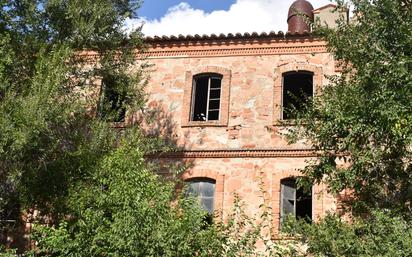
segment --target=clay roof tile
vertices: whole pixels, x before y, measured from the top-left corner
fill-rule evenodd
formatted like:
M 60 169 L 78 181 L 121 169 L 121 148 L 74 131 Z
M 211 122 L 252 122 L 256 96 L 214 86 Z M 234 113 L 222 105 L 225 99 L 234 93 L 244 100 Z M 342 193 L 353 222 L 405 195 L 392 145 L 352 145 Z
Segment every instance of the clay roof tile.
M 234 38 L 239 39 L 246 38 L 244 39 L 251 38 L 261 38 L 274 37 L 297 36 L 310 36 L 311 32 L 306 30 L 304 31 L 288 31 L 285 33 L 281 31 L 277 32 L 274 31 L 258 33 L 256 32 L 249 33 L 247 32 L 243 34 L 239 33 L 233 34 L 232 33 L 224 34 L 222 33 L 218 35 L 214 34 L 206 35 L 208 34 L 198 35 L 200 34 L 190 35 L 184 35 L 180 34 L 176 36 L 177 35 L 163 36 L 152 36 L 154 37 L 149 36 L 145 38 L 145 42 L 154 42 L 177 41 L 201 40 L 218 39 L 232 39 Z

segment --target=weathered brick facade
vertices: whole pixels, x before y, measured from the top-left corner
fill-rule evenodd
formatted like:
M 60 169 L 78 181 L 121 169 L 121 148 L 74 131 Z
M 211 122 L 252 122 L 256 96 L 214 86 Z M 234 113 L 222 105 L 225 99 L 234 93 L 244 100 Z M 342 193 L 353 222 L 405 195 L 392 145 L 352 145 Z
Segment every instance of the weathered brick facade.
M 259 181 L 263 181 L 265 190 L 268 194 L 273 213 L 273 226 L 276 232 L 280 223 L 280 195 L 281 179 L 300 175 L 299 170 L 305 166 L 306 161 L 317 157 L 304 141 L 294 145 L 288 145 L 284 134 L 287 129 L 279 124 L 282 102 L 282 74 L 291 71 L 308 71 L 313 73 L 314 94 L 328 82 L 324 75 L 333 75 L 337 70 L 333 57 L 326 49 L 324 42 L 306 34 L 270 34 L 225 35 L 202 37 L 196 36 L 148 39 L 150 46 L 147 53 L 148 61 L 154 65 L 147 91 L 149 95 L 149 106 L 159 108 L 168 122 L 170 136 L 183 151 L 161 157 L 168 161 L 176 160 L 190 162 L 190 167 L 183 175 L 183 179 L 198 178 L 210 178 L 216 180 L 214 208 L 224 216 L 233 204 L 233 193 L 237 192 L 247 204 L 247 208 L 250 213 L 255 213 L 261 203 Z M 207 121 L 190 121 L 190 115 L 194 75 L 210 72 L 222 74 L 221 116 L 219 120 Z M 337 204 L 334 197 L 326 193 L 323 185 L 315 185 L 313 189 L 312 216 L 315 219 L 330 211 L 336 210 Z

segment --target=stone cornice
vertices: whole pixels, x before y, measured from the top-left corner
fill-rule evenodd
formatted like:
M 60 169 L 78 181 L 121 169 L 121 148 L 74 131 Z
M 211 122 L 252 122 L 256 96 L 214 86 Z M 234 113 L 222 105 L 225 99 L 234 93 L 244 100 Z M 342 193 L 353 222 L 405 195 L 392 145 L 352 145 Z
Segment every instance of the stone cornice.
M 146 157 L 153 159 L 180 159 L 203 158 L 280 158 L 278 157 L 293 158 L 316 157 L 320 155 L 312 149 L 241 149 L 233 150 L 229 149 L 225 150 L 219 149 L 217 150 L 189 150 L 154 154 Z

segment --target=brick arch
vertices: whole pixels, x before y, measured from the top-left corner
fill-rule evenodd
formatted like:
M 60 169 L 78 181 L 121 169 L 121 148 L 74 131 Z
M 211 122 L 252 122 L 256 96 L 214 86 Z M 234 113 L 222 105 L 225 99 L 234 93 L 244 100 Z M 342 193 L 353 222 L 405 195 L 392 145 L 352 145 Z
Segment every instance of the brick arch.
M 229 78 L 230 80 L 231 70 L 223 67 L 217 66 L 205 66 L 203 67 L 197 67 L 190 71 L 192 76 L 204 73 L 215 73 L 220 74 Z
M 231 71 L 230 69 L 218 66 L 204 66 L 202 67 L 198 67 L 186 72 L 185 76 L 184 93 L 183 104 L 182 119 L 181 121 L 182 127 L 201 126 L 220 126 L 225 127 L 228 125 L 229 113 L 230 94 L 231 76 Z M 192 96 L 193 81 L 193 77 L 204 73 L 214 73 L 222 75 L 221 94 L 221 99 L 220 120 L 214 121 L 198 122 L 200 121 L 190 121 L 190 116 Z
M 275 74 L 274 80 L 273 109 L 273 123 L 278 124 L 281 118 L 282 108 L 282 92 L 283 88 L 282 83 L 283 74 L 288 72 L 295 71 L 307 71 L 313 73 L 313 79 L 314 95 L 318 94 L 323 85 L 323 79 L 324 75 L 323 72 L 323 68 L 320 66 L 308 63 L 295 62 L 291 62 L 277 67 L 274 72 Z
M 216 181 L 216 183 L 219 177 L 219 173 L 217 171 L 211 170 L 200 170 L 196 171 L 190 170 L 188 171 L 187 171 L 182 174 L 182 178 L 184 181 L 199 178 L 203 178 L 212 179 Z

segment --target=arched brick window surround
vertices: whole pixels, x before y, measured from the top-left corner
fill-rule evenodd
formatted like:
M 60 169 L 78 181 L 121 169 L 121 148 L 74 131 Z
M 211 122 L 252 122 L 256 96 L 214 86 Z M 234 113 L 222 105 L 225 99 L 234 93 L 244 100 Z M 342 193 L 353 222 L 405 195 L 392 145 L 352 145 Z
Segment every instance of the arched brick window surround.
M 295 71 L 307 71 L 313 73 L 313 82 L 314 96 L 318 93 L 323 84 L 323 76 L 324 76 L 322 67 L 317 66 L 309 63 L 301 63 L 295 62 L 297 63 L 290 63 L 280 66 L 275 69 L 274 91 L 273 98 L 274 96 L 273 102 L 274 106 L 273 107 L 273 124 L 278 124 L 281 118 L 282 114 L 282 109 L 283 79 L 283 74 L 288 72 Z
M 230 94 L 231 72 L 229 69 L 217 66 L 205 66 L 190 71 L 186 71 L 185 77 L 184 94 L 183 104 L 182 119 L 182 127 L 200 126 L 220 126 L 224 127 L 228 125 L 229 112 Z M 193 77 L 204 73 L 213 73 L 222 75 L 221 90 L 221 98 L 220 115 L 220 119 L 215 121 L 191 121 L 190 119 L 193 84 Z
M 204 179 L 214 180 L 215 182 L 215 190 L 214 209 L 216 214 L 221 215 L 223 210 L 223 204 L 224 184 L 224 180 L 225 176 L 220 174 L 218 174 L 218 172 L 206 170 L 198 171 L 194 172 L 189 170 L 182 174 L 182 178 L 184 181 L 188 181 L 188 182 L 193 180 Z

